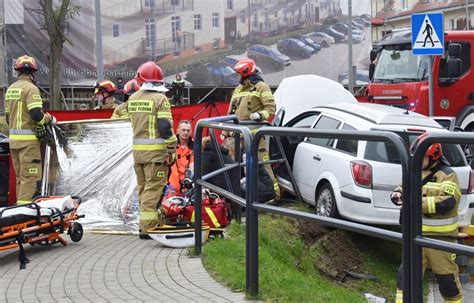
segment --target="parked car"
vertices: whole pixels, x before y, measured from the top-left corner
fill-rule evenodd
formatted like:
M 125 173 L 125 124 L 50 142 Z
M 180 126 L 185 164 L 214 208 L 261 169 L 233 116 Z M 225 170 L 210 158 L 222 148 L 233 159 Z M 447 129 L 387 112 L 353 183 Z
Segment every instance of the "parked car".
M 336 44 L 337 43 L 338 43 L 344 40 L 345 40 L 346 36 L 343 33 L 339 32 L 330 26 L 324 29 L 323 28 L 323 32 L 329 35 L 334 38 Z
M 238 61 L 240 60 L 238 59 L 233 57 L 227 56 L 221 61 L 226 64 L 230 67 L 233 68 Z
M 390 195 L 395 187 L 401 184 L 402 174 L 399 157 L 392 145 L 382 142 L 360 141 L 348 139 L 312 138 L 290 137 L 281 140 L 295 180 L 304 201 L 315 206 L 315 212 L 322 216 L 335 217 L 339 216 L 347 219 L 370 224 L 378 224 L 397 225 L 399 221 L 400 208 L 391 202 Z M 397 133 L 409 146 L 422 132 L 448 132 L 431 118 L 403 109 L 376 104 L 360 103 L 336 103 L 314 107 L 302 112 L 285 124 L 285 127 L 342 130 L 383 130 Z M 459 207 L 459 220 L 461 227 L 470 224 L 472 211 L 468 206 L 474 198 L 472 186 L 469 181 L 472 176 L 472 171 L 459 145 L 442 144 L 444 155 L 458 175 L 462 196 Z M 294 195 L 294 188 L 286 171 L 282 165 L 277 171 L 280 187 Z M 279 158 L 278 154 L 272 144 L 271 151 L 271 159 Z M 277 119 L 285 111 L 280 110 L 276 115 Z M 294 104 L 293 97 L 287 104 Z
M 335 43 L 335 39 L 331 36 L 326 33 L 322 32 L 315 32 L 313 35 L 309 36 L 310 39 L 323 47 L 329 47 L 330 45 Z
M 355 85 L 367 85 L 369 82 L 369 72 L 366 70 L 357 70 L 355 79 L 354 80 Z M 343 85 L 348 85 L 349 83 L 349 72 L 345 72 L 338 75 L 338 82 L 342 84 Z
M 279 51 L 264 45 L 253 45 L 247 49 L 247 57 L 254 60 L 258 65 L 268 64 L 279 70 L 284 69 L 285 66 L 288 66 L 292 63 L 289 57 L 280 53 Z
M 358 21 L 352 20 L 353 30 L 363 31 L 365 27 L 363 24 L 356 22 Z M 338 22 L 344 24 L 348 26 L 349 24 L 349 20 L 345 20 Z
M 321 45 L 314 42 L 314 41 L 307 37 L 301 36 L 297 37 L 295 39 L 302 42 L 307 46 L 311 47 L 314 51 L 316 53 L 320 51 L 321 49 Z
M 342 34 L 348 35 L 349 33 L 349 26 L 346 24 L 342 23 L 338 23 L 334 25 L 333 24 L 332 28 L 339 32 L 344 33 Z M 365 34 L 363 30 L 360 30 L 353 28 L 352 31 L 353 38 L 355 36 L 360 36 L 362 37 L 362 41 L 365 37 Z
M 283 39 L 277 42 L 277 50 L 287 55 L 300 56 L 298 57 L 305 58 L 310 58 L 311 56 L 315 51 L 314 49 L 308 46 L 304 43 L 298 40 L 289 38 L 287 39 Z
M 238 85 L 239 81 L 236 72 L 229 66 L 223 62 L 219 62 L 214 64 L 210 63 L 206 65 L 206 66 L 208 70 L 211 74 L 215 81 L 215 84 L 221 86 L 231 86 L 233 87 Z

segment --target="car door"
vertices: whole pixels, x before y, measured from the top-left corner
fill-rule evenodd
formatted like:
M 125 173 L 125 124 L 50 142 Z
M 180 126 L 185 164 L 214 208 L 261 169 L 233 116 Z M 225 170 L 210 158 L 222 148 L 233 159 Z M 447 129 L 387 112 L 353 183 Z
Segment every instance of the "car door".
M 325 165 L 325 161 L 328 161 L 327 153 L 334 152 L 330 149 L 334 144 L 335 140 L 328 138 L 306 138 L 303 142 L 298 145 L 296 149 L 293 165 L 293 173 L 297 184 L 304 199 L 308 201 L 314 201 L 315 195 L 315 190 L 314 185 L 320 174 L 321 167 Z M 341 126 L 342 122 L 338 119 L 321 114 L 315 124 L 313 128 L 321 130 L 333 130 L 337 129 Z

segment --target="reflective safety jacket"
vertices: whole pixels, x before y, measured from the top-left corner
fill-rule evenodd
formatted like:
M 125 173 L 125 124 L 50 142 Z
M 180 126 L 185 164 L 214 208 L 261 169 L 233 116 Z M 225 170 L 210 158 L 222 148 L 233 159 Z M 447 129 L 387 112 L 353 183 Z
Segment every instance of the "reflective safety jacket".
M 437 161 L 431 166 L 429 170 L 423 170 L 422 177 L 425 183 L 422 188 L 422 211 L 423 215 L 422 224 L 422 229 L 423 235 L 428 235 L 432 236 L 437 235 L 458 237 L 458 209 L 461 197 L 461 192 L 456 174 L 452 168 Z M 401 191 L 400 187 L 395 191 Z
M 193 165 L 194 163 L 193 146 L 193 142 L 190 137 L 187 145 L 177 144 L 176 153 L 176 161 L 171 168 L 171 172 L 169 178 L 169 183 L 173 186 L 176 191 L 179 191 L 181 183 L 185 176 L 186 169 L 194 169 Z
M 133 152 L 135 163 L 142 163 L 165 162 L 170 154 L 175 153 L 177 139 L 173 130 L 173 120 L 168 99 L 162 94 L 155 91 L 141 90 L 134 93 L 127 102 L 127 109 L 132 126 L 133 132 Z
M 127 108 L 127 103 L 122 103 L 122 104 L 115 108 L 111 118 L 114 119 L 120 119 L 129 118 L 129 114 Z
M 36 136 L 36 124 L 46 124 L 50 120 L 49 115 L 44 114 L 42 110 L 43 104 L 39 89 L 27 75 L 20 75 L 18 80 L 11 85 L 8 89 L 5 96 L 5 107 L 7 122 L 9 126 L 10 140 L 10 148 L 15 149 L 21 148 L 34 142 L 38 142 L 38 138 Z M 36 122 L 33 118 L 32 113 L 36 111 Z
M 250 115 L 253 113 L 258 112 L 262 118 L 262 120 L 266 120 L 275 113 L 275 103 L 273 95 L 268 85 L 264 81 L 260 81 L 254 84 L 250 83 L 243 85 L 241 84 L 234 89 L 231 99 L 228 114 L 234 114 L 238 116 L 239 120 L 250 120 Z

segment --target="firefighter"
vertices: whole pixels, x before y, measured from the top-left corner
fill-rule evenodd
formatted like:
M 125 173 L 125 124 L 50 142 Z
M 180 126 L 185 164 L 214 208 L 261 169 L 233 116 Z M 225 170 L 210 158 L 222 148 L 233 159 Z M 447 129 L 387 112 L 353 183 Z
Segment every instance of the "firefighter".
M 124 103 L 115 108 L 111 118 L 113 119 L 128 118 L 129 118 L 129 115 L 127 109 L 127 103 L 126 103 L 131 95 L 140 89 L 140 87 L 136 79 L 131 79 L 133 80 L 130 80 L 125 84 L 123 92 L 124 92 Z
M 183 105 L 183 97 L 185 85 L 185 81 L 184 81 L 179 73 L 178 72 L 175 76 L 175 80 L 173 80 L 172 85 L 173 95 L 172 99 L 173 101 L 173 105 Z
M 428 149 L 423 160 L 422 183 L 422 214 L 423 212 L 422 231 L 423 235 L 428 237 L 451 242 L 455 242 L 458 232 L 458 208 L 461 196 L 459 184 L 456 174 L 452 168 L 446 164 L 447 162 L 443 157 L 442 146 L 438 143 L 434 143 Z M 457 264 L 455 263 L 456 255 L 450 252 L 441 251 L 429 248 L 423 248 L 423 271 L 429 264 L 438 282 L 440 292 L 446 302 L 463 302 L 463 297 L 459 277 L 459 272 Z M 403 263 L 398 270 L 396 301 L 398 303 L 403 302 L 402 282 L 403 274 Z M 397 205 L 403 205 L 402 187 L 397 187 L 391 195 L 391 201 Z M 411 146 L 410 150 L 413 152 L 418 144 L 427 136 L 427 133 L 420 135 Z
M 139 195 L 139 233 L 140 239 L 150 239 L 146 231 L 162 224 L 159 208 L 168 179 L 168 170 L 175 160 L 176 156 L 175 152 L 177 139 L 173 130 L 173 120 L 170 108 L 170 103 L 164 94 L 167 90 L 163 85 L 163 71 L 154 62 L 148 61 L 140 66 L 137 72 L 137 81 L 141 86 L 140 90 L 133 94 L 127 102 L 127 110 L 129 114 L 133 131 L 133 147 L 134 167 L 137 179 Z
M 47 137 L 46 124 L 56 124 L 56 119 L 48 113 L 42 111 L 43 104 L 39 89 L 34 82 L 34 73 L 39 69 L 34 58 L 24 55 L 16 60 L 14 68 L 17 72 L 19 79 L 10 86 L 7 91 L 5 96 L 6 104 L 6 120 L 9 126 L 11 155 L 16 176 L 16 184 L 17 204 L 23 204 L 30 203 L 34 197 L 40 195 L 42 173 L 40 140 Z
M 114 93 L 115 93 L 117 89 L 116 85 L 112 82 L 108 80 L 102 80 L 104 81 L 97 82 L 94 87 L 95 89 L 94 93 L 96 97 L 99 102 L 98 106 L 94 108 L 94 110 L 105 109 L 114 109 L 118 106 L 115 101 Z
M 181 185 L 184 178 L 188 178 L 192 179 L 194 169 L 193 140 L 191 136 L 192 131 L 191 122 L 187 120 L 183 120 L 178 123 L 177 134 L 177 149 L 176 153 L 177 157 L 176 161 L 171 168 L 171 172 L 169 178 L 169 182 L 177 192 L 179 190 L 181 193 Z
M 240 60 L 235 64 L 234 69 L 238 75 L 240 84 L 233 92 L 228 110 L 228 114 L 235 114 L 240 121 L 249 120 L 261 122 L 266 120 L 275 113 L 276 107 L 273 95 L 268 85 L 262 79 L 260 70 L 252 59 L 245 58 Z M 272 179 L 277 201 L 280 197 L 280 192 L 278 184 L 271 167 L 268 163 L 265 167 Z M 259 160 L 268 161 L 269 157 L 266 147 L 265 141 L 261 139 L 259 147 Z M 222 132 L 224 139 L 229 136 L 229 132 Z M 258 128 L 253 128 L 250 132 L 255 133 Z

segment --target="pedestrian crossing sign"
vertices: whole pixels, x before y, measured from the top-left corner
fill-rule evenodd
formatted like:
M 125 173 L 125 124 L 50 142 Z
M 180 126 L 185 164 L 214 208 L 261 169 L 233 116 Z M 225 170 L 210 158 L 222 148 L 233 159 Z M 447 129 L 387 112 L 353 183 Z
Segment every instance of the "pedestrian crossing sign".
M 412 14 L 412 52 L 416 55 L 443 55 L 444 51 L 444 18 L 443 13 L 431 13 L 427 14 Z

